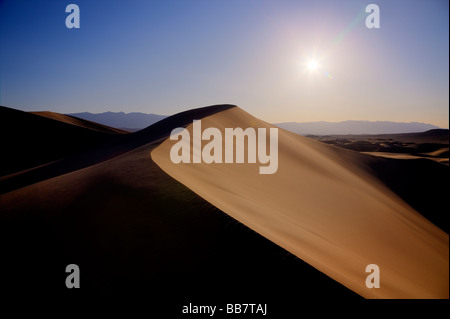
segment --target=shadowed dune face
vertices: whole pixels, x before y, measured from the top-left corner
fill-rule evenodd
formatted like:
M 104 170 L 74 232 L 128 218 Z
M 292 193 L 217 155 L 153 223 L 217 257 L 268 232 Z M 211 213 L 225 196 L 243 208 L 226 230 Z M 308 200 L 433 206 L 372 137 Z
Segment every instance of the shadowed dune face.
M 2 168 L 6 171 L 0 175 L 0 193 L 7 192 L 54 177 L 97 164 L 125 153 L 143 145 L 164 139 L 169 135 L 173 127 L 186 126 L 196 118 L 200 118 L 234 107 L 233 105 L 216 105 L 182 112 L 160 121 L 140 131 L 130 134 L 108 134 L 71 125 L 61 122 L 43 118 L 33 114 L 2 107 L 0 120 L 4 125 L 0 127 L 4 136 L 16 131 L 11 137 L 2 141 L 4 149 L 8 150 L 2 160 Z M 25 128 L 17 133 L 18 123 Z M 13 174 L 20 169 L 31 168 L 31 169 Z M 44 164 L 38 168 L 34 166 Z M 34 130 L 39 131 L 34 134 Z
M 124 130 L 104 125 L 90 121 L 79 118 L 73 116 L 46 111 L 40 111 L 38 112 L 30 112 L 30 113 L 41 116 L 56 120 L 62 122 L 90 129 L 107 133 L 121 134 L 125 134 L 130 133 Z
M 173 164 L 170 159 L 170 150 L 176 141 L 166 140 L 151 153 L 152 159 L 168 174 L 226 213 L 364 297 L 371 298 L 448 298 L 448 235 L 415 211 L 385 186 L 360 164 L 361 157 L 352 151 L 341 156 L 331 147 L 279 129 L 279 167 L 277 173 L 272 175 L 259 175 L 258 170 L 259 164 Z M 202 128 L 213 127 L 219 128 L 224 136 L 224 128 L 247 127 L 268 128 L 272 127 L 236 107 L 202 119 Z M 365 284 L 366 274 L 365 269 L 368 264 L 378 264 L 381 272 L 381 289 L 368 289 Z M 192 124 L 187 129 L 192 133 Z
M 53 118 L 16 110 L 5 107 L 0 107 L 0 133 L 2 137 L 1 144 L 3 149 L 0 170 L 0 176 L 3 176 L 49 163 L 97 147 L 102 144 L 114 141 L 118 136 L 117 132 L 94 129 L 81 125 L 76 125 L 62 121 L 54 114 Z
M 406 159 L 413 159 L 424 158 L 448 165 L 449 133 L 448 129 L 434 129 L 424 132 L 415 133 L 395 134 L 363 135 L 335 135 L 315 136 L 313 135 L 307 136 L 325 143 L 356 151 L 387 158 Z

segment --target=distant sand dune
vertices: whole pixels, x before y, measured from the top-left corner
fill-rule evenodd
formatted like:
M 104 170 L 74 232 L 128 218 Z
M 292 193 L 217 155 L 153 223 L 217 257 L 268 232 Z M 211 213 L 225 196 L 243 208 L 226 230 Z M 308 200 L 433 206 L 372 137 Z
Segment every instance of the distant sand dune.
M 2 151 L 2 162 L 0 168 L 0 176 L 4 176 L 33 168 L 95 148 L 103 144 L 114 141 L 125 134 L 117 134 L 120 130 L 110 129 L 108 127 L 82 121 L 60 114 L 49 112 L 39 113 L 40 115 L 0 106 L 0 131 Z
M 434 157 L 440 155 L 445 152 L 448 152 L 448 149 L 442 149 L 444 150 L 440 150 L 426 154 L 424 154 L 429 156 L 419 156 L 408 154 L 400 153 L 378 152 L 362 152 L 363 154 L 367 154 L 377 156 L 388 158 L 403 159 L 413 159 L 426 158 L 440 163 L 447 164 L 447 166 L 449 161 L 448 158 L 444 158 Z
M 279 129 L 279 171 L 272 175 L 259 175 L 258 170 L 259 164 L 172 164 L 169 155 L 170 149 L 175 142 L 168 139 L 151 152 L 152 159 L 168 174 L 226 213 L 297 256 L 357 293 L 367 298 L 449 298 L 449 264 L 448 235 L 418 213 L 368 173 L 360 163 L 359 153 L 343 150 L 339 152 L 345 154 L 341 157 L 332 147 L 286 131 Z M 233 108 L 202 119 L 202 128 L 217 127 L 223 132 L 225 127 L 274 127 L 237 108 Z M 365 284 L 366 275 L 365 270 L 368 264 L 376 264 L 380 267 L 381 288 L 368 289 Z M 192 123 L 186 127 L 192 133 Z
M 86 120 L 72 116 L 53 112 L 45 111 L 40 111 L 36 112 L 30 112 L 30 113 L 59 121 L 78 126 L 83 127 L 102 132 L 109 133 L 124 134 L 129 133 L 127 131 L 101 124 Z

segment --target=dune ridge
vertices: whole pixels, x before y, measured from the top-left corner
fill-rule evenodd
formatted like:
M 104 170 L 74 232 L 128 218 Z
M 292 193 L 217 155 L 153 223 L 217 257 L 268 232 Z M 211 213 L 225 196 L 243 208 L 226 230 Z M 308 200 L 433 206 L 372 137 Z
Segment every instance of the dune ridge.
M 283 130 L 279 128 L 279 169 L 275 175 L 258 175 L 258 164 L 173 164 L 169 156 L 170 148 L 175 142 L 168 139 L 150 153 L 153 161 L 168 174 L 223 211 L 357 293 L 366 298 L 448 298 L 448 235 L 417 212 L 368 173 L 359 162 L 360 158 L 353 152 L 343 152 L 346 156 L 340 156 L 329 146 Z M 217 127 L 223 132 L 225 127 L 256 127 L 267 128 L 274 127 L 235 107 L 213 115 L 202 118 L 202 128 Z M 377 289 L 370 289 L 365 286 L 366 273 L 365 269 L 368 264 L 376 264 L 380 267 L 381 287 Z M 192 133 L 192 123 L 186 127 Z
M 115 135 L 113 140 L 96 148 L 17 176 L 21 180 L 0 179 L 1 233 L 5 260 L 13 260 L 2 273 L 10 273 L 11 285 L 16 286 L 29 262 L 40 259 L 39 270 L 42 284 L 51 290 L 60 286 L 58 267 L 78 260 L 88 272 L 83 278 L 84 284 L 96 286 L 105 293 L 114 286 L 127 292 L 142 286 L 142 281 L 158 287 L 167 287 L 169 293 L 183 281 L 189 290 L 196 286 L 198 291 L 233 291 L 236 287 L 250 289 L 254 293 L 279 295 L 281 300 L 301 298 L 333 298 L 356 297 L 355 292 L 367 298 L 445 298 L 448 294 L 448 235 L 429 222 L 387 189 L 384 180 L 373 176 L 387 169 L 398 171 L 397 177 L 401 178 L 428 165 L 420 165 L 401 171 L 402 163 L 335 147 L 280 130 L 280 175 L 258 175 L 259 164 L 192 165 L 193 171 L 184 171 L 187 167 L 175 166 L 174 173 L 165 174 L 173 163 L 163 170 L 152 159 L 161 152 L 172 129 L 176 127 L 191 127 L 192 119 L 202 119 L 203 129 L 213 124 L 217 127 L 273 127 L 232 105 L 217 105 L 187 111 L 174 115 L 136 133 Z M 376 294 L 368 295 L 364 283 L 366 262 L 380 264 L 382 289 L 372 290 Z M 16 119 L 24 118 L 28 129 L 38 127 L 42 123 L 42 117 L 19 111 L 4 114 Z M 183 274 L 187 268 L 198 276 L 194 287 Z M 282 262 L 279 257 L 285 251 L 278 247 L 286 249 L 304 261 L 289 254 L 291 262 Z M 230 228 L 229 222 L 239 221 L 247 227 Z M 271 249 L 256 232 L 276 244 Z M 358 214 L 371 204 L 380 209 Z M 52 134 L 68 126 L 52 126 Z M 291 295 L 292 287 L 299 288 L 298 294 Z M 82 130 L 69 130 L 74 137 Z M 410 162 L 417 164 L 427 164 L 428 160 Z M 13 134 L 11 141 L 22 141 Z
M 213 297 L 217 303 L 232 297 L 236 300 L 246 300 L 249 296 L 261 300 L 269 300 L 273 308 L 293 310 L 299 297 L 316 300 L 338 296 L 339 300 L 360 300 L 358 295 L 219 210 L 160 169 L 150 157 L 150 152 L 168 137 L 172 128 L 189 125 L 194 120 L 235 107 L 230 105 L 217 105 L 182 112 L 149 127 L 141 132 L 123 135 L 121 139 L 110 145 L 85 154 L 84 158 L 101 157 L 80 167 L 74 164 L 80 161 L 79 156 L 45 166 L 53 172 L 40 171 L 44 179 L 37 181 L 26 175 L 25 186 L 0 194 L 0 245 L 4 262 L 0 266 L 2 274 L 8 274 L 2 284 L 5 290 L 22 291 L 36 290 L 40 296 L 64 296 L 68 292 L 64 285 L 64 268 L 71 263 L 77 263 L 82 269 L 82 292 L 93 296 L 95 301 L 99 296 L 138 296 L 146 301 L 153 299 L 155 306 L 169 303 L 172 318 L 179 315 L 178 309 L 172 305 L 186 301 L 186 296 L 198 296 L 202 299 Z M 39 274 L 30 288 L 29 277 L 22 275 L 28 271 L 33 264 L 33 272 Z M 300 286 L 305 289 L 294 295 L 290 292 Z M 69 293 L 69 300 L 73 303 L 73 295 Z
M 113 130 L 109 130 L 105 127 L 101 130 L 92 128 L 93 124 L 89 125 L 83 124 L 77 125 L 70 123 L 64 115 L 50 112 L 44 113 L 48 116 L 43 116 L 6 107 L 0 105 L 0 136 L 2 136 L 2 156 L 0 170 L 0 177 L 26 170 L 74 155 L 78 153 L 93 149 L 103 144 L 113 142 L 119 137 L 126 135 Z
M 109 134 L 77 126 L 69 125 L 62 121 L 4 107 L 0 107 L 0 114 L 1 134 L 6 135 L 8 131 L 17 130 L 18 123 L 24 127 L 19 134 L 15 134 L 3 145 L 7 155 L 3 158 L 5 173 L 0 174 L 0 193 L 8 192 L 31 184 L 97 164 L 125 153 L 148 143 L 155 143 L 168 137 L 173 126 L 184 126 L 192 122 L 192 118 L 200 118 L 235 106 L 232 105 L 214 105 L 185 111 L 164 119 L 142 130 L 127 134 Z M 97 136 L 106 137 L 97 143 Z M 16 169 L 17 163 L 25 162 Z M 28 157 L 28 152 L 34 155 Z M 33 132 L 40 129 L 39 133 Z M 73 155 L 64 157 L 68 154 Z
M 109 133 L 121 134 L 125 134 L 129 133 L 128 131 L 121 129 L 116 128 L 98 123 L 76 117 L 74 116 L 47 111 L 35 111 L 30 113 L 52 119 L 62 122 L 94 130 Z

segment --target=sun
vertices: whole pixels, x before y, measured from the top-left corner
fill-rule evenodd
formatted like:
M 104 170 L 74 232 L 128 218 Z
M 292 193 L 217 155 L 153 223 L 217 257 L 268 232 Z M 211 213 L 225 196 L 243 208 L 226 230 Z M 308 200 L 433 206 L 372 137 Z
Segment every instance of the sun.
M 307 64 L 307 66 L 308 70 L 313 71 L 315 71 L 319 66 L 318 62 L 315 60 L 309 60 Z

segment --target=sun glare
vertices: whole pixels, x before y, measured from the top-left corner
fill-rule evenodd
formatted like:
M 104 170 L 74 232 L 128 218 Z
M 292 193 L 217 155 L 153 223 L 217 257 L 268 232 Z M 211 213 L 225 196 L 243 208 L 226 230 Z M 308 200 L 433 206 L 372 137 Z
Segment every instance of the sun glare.
M 308 70 L 313 71 L 317 69 L 319 65 L 318 65 L 317 61 L 313 60 L 309 60 L 311 61 L 308 61 L 307 66 Z

